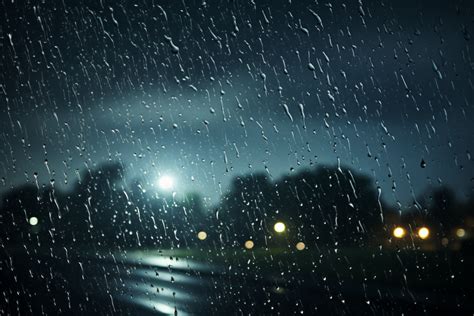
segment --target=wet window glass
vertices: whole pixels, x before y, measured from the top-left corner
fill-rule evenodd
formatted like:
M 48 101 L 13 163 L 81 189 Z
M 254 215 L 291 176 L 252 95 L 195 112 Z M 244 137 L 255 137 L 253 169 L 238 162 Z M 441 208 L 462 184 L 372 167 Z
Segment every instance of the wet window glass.
M 58 1 L 1 0 L 0 13 L 0 315 L 146 315 L 150 314 L 197 315 L 388 314 L 472 314 L 474 310 L 471 270 L 474 263 L 474 130 L 472 123 L 474 116 L 474 4 L 470 1 L 430 1 L 208 0 L 157 1 L 68 0 Z

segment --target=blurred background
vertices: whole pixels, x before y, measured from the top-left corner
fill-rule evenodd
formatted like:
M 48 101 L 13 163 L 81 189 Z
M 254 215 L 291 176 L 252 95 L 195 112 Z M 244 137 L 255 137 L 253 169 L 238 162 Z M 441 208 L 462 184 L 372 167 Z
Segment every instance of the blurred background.
M 201 0 L 165 1 L 70 1 L 0 1 L 0 313 L 5 314 L 272 314 L 401 314 L 474 313 L 470 267 L 473 263 L 474 196 L 473 131 L 473 4 L 469 1 L 294 1 Z

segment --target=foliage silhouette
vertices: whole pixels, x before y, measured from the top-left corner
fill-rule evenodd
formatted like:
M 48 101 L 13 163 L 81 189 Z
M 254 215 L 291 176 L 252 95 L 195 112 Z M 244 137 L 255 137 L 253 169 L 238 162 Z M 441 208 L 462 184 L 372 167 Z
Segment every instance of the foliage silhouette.
M 273 183 L 263 174 L 257 174 L 240 177 L 235 180 L 229 193 L 224 197 L 219 209 L 223 213 L 219 228 L 231 239 L 235 236 L 239 243 L 247 239 L 254 239 L 260 241 L 266 241 L 266 236 L 273 235 L 275 240 L 301 240 L 311 242 L 321 246 L 328 245 L 365 245 L 375 232 L 381 229 L 384 209 L 383 202 L 379 201 L 377 189 L 369 178 L 347 169 L 326 166 L 311 170 L 306 170 L 283 178 Z M 288 237 L 283 238 L 272 232 L 273 224 L 278 221 L 282 221 L 288 225 Z
M 1 242 L 8 245 L 30 244 L 35 245 L 93 245 L 97 247 L 183 247 L 212 246 L 216 249 L 223 246 L 241 246 L 249 238 L 258 246 L 289 246 L 301 240 L 315 248 L 348 246 L 363 247 L 372 244 L 382 244 L 382 239 L 390 237 L 390 228 L 397 222 L 416 226 L 430 224 L 441 237 L 458 225 L 463 225 L 464 216 L 472 216 L 472 201 L 462 204 L 448 188 L 441 188 L 420 199 L 419 208 L 398 214 L 380 198 L 380 193 L 371 178 L 347 168 L 328 166 L 297 172 L 272 182 L 264 172 L 236 177 L 227 192 L 212 212 L 207 210 L 199 194 L 190 193 L 179 199 L 172 195 L 148 193 L 138 178 L 127 184 L 124 179 L 124 167 L 118 163 L 106 163 L 93 170 L 85 171 L 71 192 L 63 192 L 55 189 L 54 182 L 41 188 L 31 184 L 26 184 L 12 189 L 4 194 L 0 218 L 4 228 L 0 235 Z M 278 221 L 283 221 L 288 228 L 283 234 L 273 232 L 273 225 Z M 195 237 L 200 230 L 207 231 L 208 239 L 201 242 Z M 28 221 L 33 216 L 40 220 L 36 226 L 30 225 Z

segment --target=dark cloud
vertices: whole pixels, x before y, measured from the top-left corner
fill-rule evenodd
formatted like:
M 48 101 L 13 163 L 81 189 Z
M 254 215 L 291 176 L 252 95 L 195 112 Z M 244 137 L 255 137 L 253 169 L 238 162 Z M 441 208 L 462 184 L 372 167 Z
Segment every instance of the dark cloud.
M 473 113 L 472 52 L 472 5 L 467 2 L 423 1 L 320 3 L 311 1 L 259 2 L 220 1 L 207 3 L 199 1 L 167 2 L 73 1 L 38 3 L 17 1 L 2 3 L 2 57 L 0 150 L 3 157 L 0 168 L 7 186 L 25 180 L 24 172 L 39 172 L 45 182 L 52 176 L 71 179 L 79 169 L 111 159 L 123 160 L 132 174 L 172 169 L 186 178 L 183 183 L 202 189 L 215 198 L 233 175 L 251 170 L 266 170 L 276 178 L 292 169 L 317 163 L 344 163 L 375 176 L 387 196 L 405 201 L 439 179 L 461 187 L 472 186 L 470 178 L 474 170 L 469 155 L 473 145 L 469 120 Z M 420 170 L 420 159 L 427 161 L 427 168 Z M 399 186 L 391 193 L 394 180 Z M 48 167 L 56 172 L 49 175 Z

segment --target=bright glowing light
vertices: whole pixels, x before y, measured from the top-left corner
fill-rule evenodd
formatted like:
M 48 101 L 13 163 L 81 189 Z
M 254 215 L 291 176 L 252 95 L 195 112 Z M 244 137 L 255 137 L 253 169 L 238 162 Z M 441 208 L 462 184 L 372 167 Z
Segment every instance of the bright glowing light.
M 174 179 L 170 176 L 166 175 L 162 175 L 158 180 L 158 185 L 160 189 L 167 191 L 173 189 L 174 185 Z
M 254 242 L 251 240 L 247 240 L 244 245 L 246 249 L 252 249 L 254 246 Z
M 426 227 L 421 227 L 418 231 L 418 236 L 422 239 L 427 239 L 429 236 L 430 232 L 428 228 Z
M 465 229 L 461 228 L 458 228 L 456 231 L 456 236 L 460 238 L 461 238 L 465 237 L 466 233 Z
M 393 231 L 393 236 L 396 238 L 403 238 L 406 234 L 406 232 L 404 228 L 400 227 L 396 227 Z
M 274 226 L 274 230 L 278 233 L 283 233 L 286 229 L 286 227 L 284 223 L 282 222 L 276 222 Z
M 302 242 L 298 242 L 296 245 L 296 249 L 300 251 L 304 250 L 306 247 L 304 243 Z
M 33 216 L 33 218 L 32 216 L 29 220 L 29 224 L 32 226 L 34 226 L 38 224 L 38 218 Z
M 198 239 L 201 240 L 205 240 L 207 237 L 207 233 L 204 231 L 200 231 L 197 235 Z

